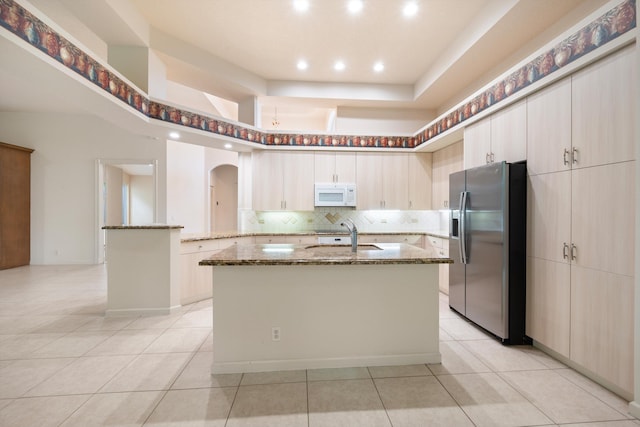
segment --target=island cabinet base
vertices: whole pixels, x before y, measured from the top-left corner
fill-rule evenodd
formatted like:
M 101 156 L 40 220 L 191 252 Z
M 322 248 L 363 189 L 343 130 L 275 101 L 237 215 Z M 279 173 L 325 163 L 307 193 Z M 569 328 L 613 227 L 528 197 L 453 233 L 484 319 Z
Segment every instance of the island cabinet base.
M 354 264 L 350 265 L 281 265 L 213 266 L 213 373 L 231 373 L 302 369 L 440 363 L 439 341 L 438 280 L 439 264 Z

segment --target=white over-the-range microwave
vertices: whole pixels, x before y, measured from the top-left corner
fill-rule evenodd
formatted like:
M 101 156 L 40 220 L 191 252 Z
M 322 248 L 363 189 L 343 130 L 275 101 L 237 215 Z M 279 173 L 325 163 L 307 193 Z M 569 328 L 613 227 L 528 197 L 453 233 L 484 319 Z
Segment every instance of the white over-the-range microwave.
M 351 207 L 356 207 L 356 185 L 352 183 L 315 183 L 315 206 L 322 207 L 338 207 L 342 206 Z

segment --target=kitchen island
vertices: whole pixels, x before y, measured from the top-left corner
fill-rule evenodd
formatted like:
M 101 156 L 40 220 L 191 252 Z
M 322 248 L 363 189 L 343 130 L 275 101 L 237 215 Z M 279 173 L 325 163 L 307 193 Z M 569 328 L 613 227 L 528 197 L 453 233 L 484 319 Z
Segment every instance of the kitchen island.
M 438 311 L 438 266 L 443 263 L 452 263 L 451 259 L 440 257 L 435 252 L 404 244 L 359 245 L 357 253 L 352 252 L 350 245 L 304 245 L 284 244 L 234 245 L 200 262 L 200 266 L 211 266 L 213 274 L 213 373 L 231 373 L 320 368 L 397 365 L 440 362 Z

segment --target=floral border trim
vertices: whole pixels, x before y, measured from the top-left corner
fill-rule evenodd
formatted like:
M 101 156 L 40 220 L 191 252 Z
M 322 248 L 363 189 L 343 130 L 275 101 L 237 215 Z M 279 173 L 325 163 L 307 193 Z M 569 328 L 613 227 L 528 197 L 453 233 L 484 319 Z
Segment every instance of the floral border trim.
M 636 27 L 636 0 L 627 0 L 612 9 L 597 19 L 499 81 L 469 101 L 459 106 L 453 111 L 440 117 L 429 125 L 417 136 L 419 145 L 459 124 L 541 79 Z
M 333 135 L 327 134 L 281 133 L 258 130 L 157 102 L 149 100 L 147 96 L 127 83 L 13 0 L 0 0 L 0 25 L 139 112 L 151 118 L 262 145 L 319 147 L 317 146 L 350 147 L 415 148 L 481 112 L 636 27 L 636 0 L 626 0 L 578 31 L 452 111 L 430 123 L 424 130 L 413 136 Z

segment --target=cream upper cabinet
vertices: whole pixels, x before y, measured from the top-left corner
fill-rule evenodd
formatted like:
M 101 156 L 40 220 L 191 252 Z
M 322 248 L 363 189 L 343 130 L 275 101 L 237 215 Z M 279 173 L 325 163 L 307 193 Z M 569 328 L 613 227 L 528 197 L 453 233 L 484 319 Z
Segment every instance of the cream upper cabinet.
M 533 175 L 564 170 L 570 167 L 571 135 L 571 76 L 532 95 L 527 98 L 527 167 L 529 175 Z
M 490 162 L 491 146 L 491 123 L 488 117 L 464 128 L 464 168 L 467 169 L 484 165 Z
M 408 209 L 409 205 L 408 186 L 408 154 L 402 153 L 358 153 L 356 157 L 357 183 L 357 209 Z
M 526 101 L 522 100 L 479 121 L 465 128 L 464 135 L 464 165 L 465 169 L 481 166 L 485 164 L 504 161 L 511 162 L 526 160 L 527 126 Z
M 417 153 L 408 155 L 408 187 L 409 209 L 424 210 L 431 209 L 432 189 L 432 153 Z
M 264 210 L 314 210 L 314 156 L 309 153 L 272 151 L 254 153 L 253 163 L 253 210 Z
M 356 183 L 356 153 L 315 152 L 314 156 L 315 182 L 328 183 L 334 182 L 351 183 Z
M 491 124 L 491 153 L 490 158 L 491 162 L 515 162 L 526 160 L 527 132 L 527 109 L 526 100 L 522 100 L 492 115 L 490 120 Z
M 634 145 L 628 141 L 634 141 L 637 102 L 635 86 L 637 81 L 635 46 L 629 46 L 574 74 L 572 78 L 572 140 L 575 153 L 574 168 L 590 167 L 594 165 L 614 163 L 634 159 Z
M 449 209 L 449 174 L 463 170 L 463 152 L 464 146 L 462 141 L 461 141 L 437 151 L 432 154 L 432 180 L 433 184 L 432 193 L 432 209 Z

